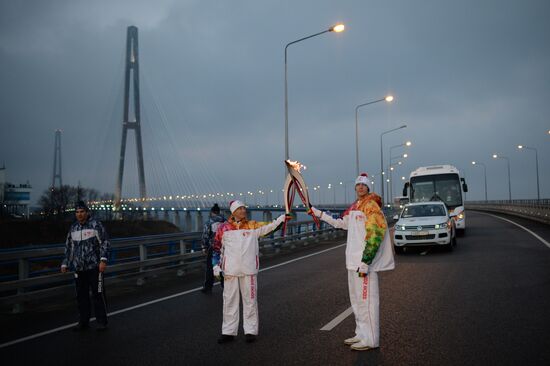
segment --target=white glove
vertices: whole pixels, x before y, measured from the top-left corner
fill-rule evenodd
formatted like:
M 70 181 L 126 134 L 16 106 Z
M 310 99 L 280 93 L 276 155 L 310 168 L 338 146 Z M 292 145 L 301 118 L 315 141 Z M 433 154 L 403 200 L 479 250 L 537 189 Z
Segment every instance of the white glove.
M 369 265 L 366 264 L 362 262 L 359 267 L 358 266 L 357 272 L 363 274 L 368 274 L 369 269 Z
M 213 274 L 214 276 L 219 278 L 221 274 L 222 271 L 220 266 L 219 265 L 215 265 L 213 268 Z
M 323 212 L 320 210 L 312 206 L 311 209 L 315 216 L 319 218 L 322 216 Z

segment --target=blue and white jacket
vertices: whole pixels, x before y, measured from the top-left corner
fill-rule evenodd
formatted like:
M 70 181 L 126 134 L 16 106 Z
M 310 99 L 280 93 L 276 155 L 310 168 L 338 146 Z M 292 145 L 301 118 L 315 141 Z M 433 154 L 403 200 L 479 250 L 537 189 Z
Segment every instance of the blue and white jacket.
M 203 226 L 202 243 L 202 248 L 206 250 L 211 248 L 213 240 L 219 226 L 226 221 L 225 217 L 222 215 L 211 214 L 207 221 Z
M 90 217 L 83 225 L 77 221 L 73 223 L 67 236 L 65 247 L 65 255 L 62 263 L 62 267 L 69 267 L 70 270 L 77 271 L 81 271 L 98 268 L 100 261 L 107 261 L 110 248 L 110 244 L 108 236 L 101 222 Z

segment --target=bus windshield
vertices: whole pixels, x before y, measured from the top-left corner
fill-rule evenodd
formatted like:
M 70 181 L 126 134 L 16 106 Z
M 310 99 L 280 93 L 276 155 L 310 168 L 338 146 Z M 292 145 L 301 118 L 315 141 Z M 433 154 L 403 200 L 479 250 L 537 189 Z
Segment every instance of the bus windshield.
M 431 175 L 415 177 L 411 177 L 411 197 L 410 202 L 421 202 L 438 200 L 442 201 L 451 209 L 462 205 L 462 191 L 461 191 L 459 175 L 450 173 L 452 174 L 445 174 Z

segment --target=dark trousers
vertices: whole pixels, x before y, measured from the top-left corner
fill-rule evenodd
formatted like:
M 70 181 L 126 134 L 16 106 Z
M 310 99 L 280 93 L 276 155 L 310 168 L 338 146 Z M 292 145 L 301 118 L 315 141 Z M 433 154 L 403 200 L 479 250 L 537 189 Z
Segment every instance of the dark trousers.
M 213 286 L 214 283 L 213 266 L 212 264 L 213 250 L 211 246 L 207 248 L 206 255 L 206 259 L 204 288 L 208 290 L 211 290 Z M 224 287 L 224 283 L 223 276 L 221 276 L 220 281 L 220 283 L 222 288 Z
M 102 281 L 99 280 L 100 273 L 98 268 L 84 271 L 77 271 L 75 274 L 75 280 L 80 324 L 87 325 L 89 322 L 91 315 L 91 309 L 90 290 L 92 295 L 95 316 L 98 323 L 106 325 L 107 323 L 106 305 L 105 288 L 102 273 L 101 275 Z

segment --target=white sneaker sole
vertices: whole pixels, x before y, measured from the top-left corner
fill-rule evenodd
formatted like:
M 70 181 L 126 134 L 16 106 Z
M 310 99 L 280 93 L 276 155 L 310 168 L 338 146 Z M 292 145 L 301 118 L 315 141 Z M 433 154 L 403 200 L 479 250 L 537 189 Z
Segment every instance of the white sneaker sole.
M 354 338 L 350 338 L 345 340 L 344 339 L 344 344 L 346 345 L 350 345 L 350 346 L 356 343 L 358 343 L 362 340 Z

